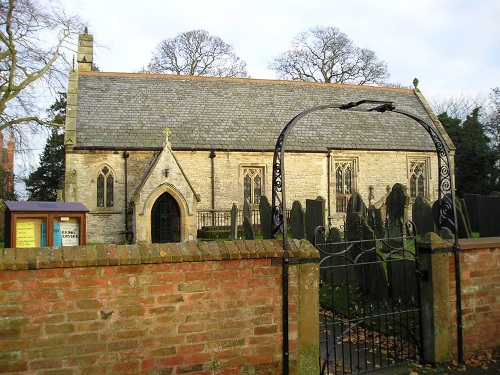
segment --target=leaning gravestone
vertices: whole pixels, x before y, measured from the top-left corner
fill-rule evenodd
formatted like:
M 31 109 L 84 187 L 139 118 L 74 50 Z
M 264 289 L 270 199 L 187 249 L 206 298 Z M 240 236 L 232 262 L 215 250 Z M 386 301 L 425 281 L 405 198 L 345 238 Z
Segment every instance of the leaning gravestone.
M 412 207 L 412 220 L 415 225 L 417 233 L 422 236 L 427 233 L 431 232 L 435 232 L 435 228 L 433 216 L 432 211 L 432 207 L 429 201 L 422 197 L 423 196 L 418 195 Z
M 305 239 L 305 216 L 304 211 L 300 202 L 301 201 L 293 201 L 292 208 L 290 214 L 290 225 L 292 237 L 294 239 Z
M 253 227 L 251 223 L 250 219 L 248 216 L 244 216 L 243 221 L 243 228 L 244 236 L 246 240 L 253 240 L 255 239 Z
M 266 196 L 261 196 L 259 204 L 260 220 L 263 239 L 271 239 L 272 237 L 273 224 L 272 223 L 273 219 L 272 214 L 272 209 L 270 204 Z
M 313 244 L 318 243 L 324 243 L 324 235 L 320 236 L 320 238 L 315 238 L 316 230 L 317 226 L 325 227 L 325 201 L 322 197 L 318 197 L 314 200 L 310 199 L 306 199 L 306 217 L 305 221 L 306 225 L 306 232 L 307 240 Z

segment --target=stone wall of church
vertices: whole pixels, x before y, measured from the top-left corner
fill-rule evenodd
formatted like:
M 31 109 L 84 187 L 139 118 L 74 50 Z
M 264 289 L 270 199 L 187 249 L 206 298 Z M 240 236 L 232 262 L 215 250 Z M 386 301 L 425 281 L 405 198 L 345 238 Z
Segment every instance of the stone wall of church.
M 330 163 L 330 188 L 331 200 L 330 207 L 332 216 L 337 224 L 343 220 L 344 213 L 335 214 L 335 163 L 341 161 L 353 161 L 355 169 L 355 186 L 367 205 L 370 203 L 370 187 L 373 195 L 371 201 L 375 203 L 387 194 L 387 188 L 399 183 L 409 186 L 409 163 L 413 160 L 424 160 L 427 164 L 427 172 L 429 176 L 428 195 L 431 200 L 436 199 L 438 194 L 438 175 L 437 160 L 434 154 L 413 152 L 373 151 L 332 151 Z M 273 154 L 268 152 L 217 152 L 214 161 L 215 189 L 215 210 L 230 210 L 233 203 L 242 208 L 244 199 L 242 170 L 243 166 L 264 166 L 265 180 L 262 192 L 271 202 L 272 190 L 272 168 Z M 318 195 L 328 200 L 328 157 L 326 152 L 322 154 L 312 153 L 304 153 L 286 154 L 285 159 L 285 176 L 287 204 L 290 208 L 293 201 L 299 199 L 305 208 L 305 199 L 315 199 Z M 198 210 L 210 210 L 212 205 L 211 162 L 209 151 L 178 152 L 176 156 L 194 187 L 195 191 L 201 196 L 201 201 L 198 205 Z
M 87 218 L 87 239 L 89 243 L 125 243 L 125 164 L 122 152 L 84 151 L 74 151 L 67 155 L 67 170 L 66 201 L 81 201 L 90 211 Z M 387 188 L 398 182 L 409 186 L 409 164 L 412 159 L 425 160 L 428 165 L 427 171 L 430 175 L 428 193 L 431 200 L 437 199 L 438 190 L 438 170 L 436 156 L 431 153 L 376 151 L 332 151 L 330 161 L 330 208 L 334 225 L 339 226 L 343 221 L 344 213 L 335 213 L 335 163 L 341 161 L 353 162 L 356 189 L 361 195 L 366 204 L 375 203 L 387 194 Z M 230 210 L 234 202 L 242 209 L 244 196 L 242 170 L 243 166 L 256 166 L 264 168 L 265 175 L 262 193 L 271 200 L 272 190 L 272 167 L 273 155 L 269 152 L 235 152 L 217 151 L 213 160 L 215 181 L 214 201 L 216 210 Z M 328 153 L 305 153 L 287 154 L 285 158 L 285 176 L 287 205 L 289 209 L 294 200 L 300 200 L 305 208 L 305 199 L 314 199 L 319 196 L 328 199 Z M 197 206 L 198 211 L 212 209 L 212 162 L 209 151 L 173 151 L 182 169 L 195 192 L 201 199 Z M 154 156 L 152 152 L 131 152 L 127 162 L 128 178 L 128 198 L 130 198 L 143 179 Z M 112 208 L 96 207 L 96 179 L 102 165 L 109 165 L 115 176 L 114 204 Z M 372 194 L 370 198 L 370 186 Z
M 65 200 L 82 202 L 89 210 L 87 217 L 87 243 L 125 243 L 125 160 L 122 152 L 98 151 L 74 151 L 66 155 L 66 179 Z M 130 152 L 127 162 L 127 194 L 129 199 L 142 179 L 154 155 L 152 152 Z M 100 170 L 106 165 L 111 169 L 114 177 L 114 198 L 113 207 L 97 207 L 97 193 L 96 180 Z

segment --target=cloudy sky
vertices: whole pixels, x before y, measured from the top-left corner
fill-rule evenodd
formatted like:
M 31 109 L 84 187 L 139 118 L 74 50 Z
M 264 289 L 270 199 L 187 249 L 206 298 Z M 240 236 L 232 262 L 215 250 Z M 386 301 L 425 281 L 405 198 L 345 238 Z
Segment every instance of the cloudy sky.
M 274 72 L 267 69 L 267 65 L 275 56 L 289 48 L 291 40 L 299 33 L 317 25 L 338 27 L 359 47 L 371 49 L 388 64 L 391 82 L 410 86 L 416 76 L 420 82 L 419 87 L 429 100 L 465 95 L 469 96 L 488 95 L 491 88 L 500 86 L 500 1 L 496 0 L 253 0 L 143 0 L 139 1 L 119 0 L 67 0 L 72 11 L 80 14 L 86 21 L 97 46 L 93 59 L 101 71 L 135 72 L 148 63 L 152 52 L 159 42 L 185 31 L 204 29 L 233 46 L 237 55 L 246 61 L 249 74 L 252 78 L 275 79 Z

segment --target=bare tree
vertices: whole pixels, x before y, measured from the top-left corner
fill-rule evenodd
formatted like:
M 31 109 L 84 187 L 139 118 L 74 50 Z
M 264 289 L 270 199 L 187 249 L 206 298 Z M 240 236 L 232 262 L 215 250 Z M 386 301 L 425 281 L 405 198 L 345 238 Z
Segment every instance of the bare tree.
M 357 84 L 361 85 L 370 84 L 382 84 L 389 76 L 386 63 L 377 59 L 375 53 L 369 49 L 356 47 L 348 37 L 337 28 L 317 26 L 298 35 L 292 42 L 291 49 L 275 57 L 268 67 L 276 72 L 279 78 L 302 81 Z
M 450 117 L 459 119 L 463 122 L 471 115 L 476 108 L 482 108 L 486 102 L 485 98 L 480 96 L 474 97 L 464 93 L 463 94 L 449 97 L 438 97 L 430 99 L 430 104 L 434 112 L 439 115 L 445 113 Z
M 164 40 L 159 44 L 154 52 L 151 60 L 147 67 L 146 71 L 153 73 L 167 73 L 181 75 L 212 76 L 229 77 L 247 77 L 246 63 L 236 56 L 231 45 L 224 42 L 221 38 L 209 35 L 208 31 L 202 30 L 195 30 L 181 33 L 176 36 L 176 37 Z
M 72 49 L 74 41 L 78 31 L 84 31 L 78 16 L 67 14 L 61 4 L 56 1 L 46 0 L 0 0 L 0 131 L 6 128 L 19 132 L 19 126 L 29 123 L 43 125 L 54 125 L 51 121 L 41 118 L 45 112 L 39 108 L 45 108 L 48 94 L 56 94 L 66 86 L 66 77 L 69 66 L 63 57 L 63 50 Z

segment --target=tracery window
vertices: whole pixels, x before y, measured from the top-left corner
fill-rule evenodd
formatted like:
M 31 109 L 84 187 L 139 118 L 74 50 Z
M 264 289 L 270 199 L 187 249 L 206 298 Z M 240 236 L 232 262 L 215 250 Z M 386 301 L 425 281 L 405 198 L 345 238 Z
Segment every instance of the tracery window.
M 263 194 L 264 174 L 264 167 L 243 167 L 242 174 L 243 172 L 243 177 L 244 199 L 248 199 L 250 204 L 259 204 L 260 198 Z
M 109 167 L 103 166 L 98 175 L 96 184 L 97 190 L 97 206 L 106 208 L 113 207 L 114 203 L 114 177 Z
M 410 187 L 410 197 L 415 198 L 419 195 L 427 199 L 428 184 L 427 169 L 427 165 L 426 161 L 420 161 L 409 161 L 409 175 L 410 179 L 409 183 Z
M 349 199 L 352 194 L 356 189 L 355 163 L 354 159 L 349 161 L 339 161 L 334 163 L 335 171 L 335 182 L 336 204 L 336 212 L 346 212 L 347 207 L 347 203 Z

